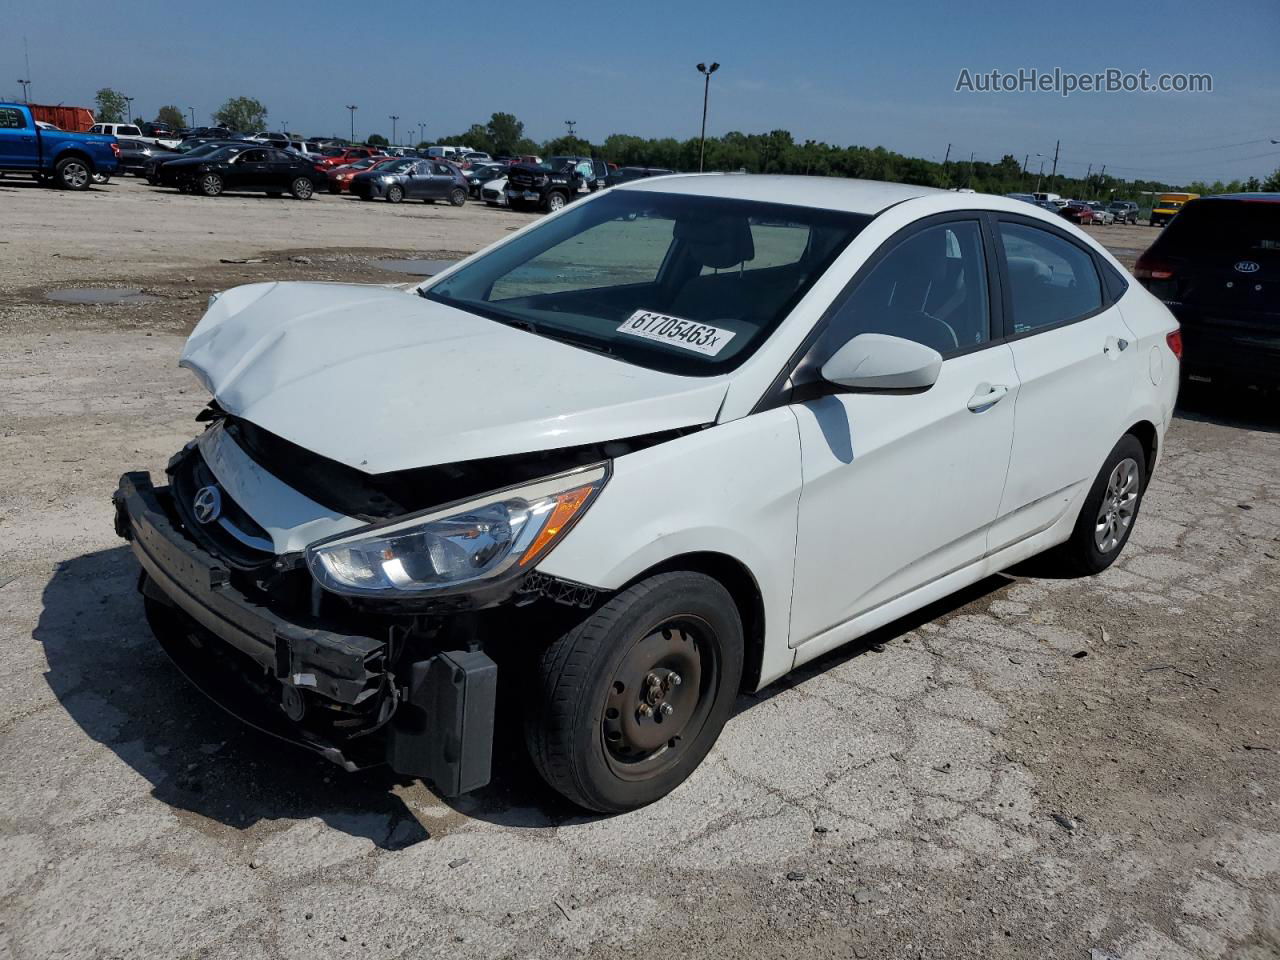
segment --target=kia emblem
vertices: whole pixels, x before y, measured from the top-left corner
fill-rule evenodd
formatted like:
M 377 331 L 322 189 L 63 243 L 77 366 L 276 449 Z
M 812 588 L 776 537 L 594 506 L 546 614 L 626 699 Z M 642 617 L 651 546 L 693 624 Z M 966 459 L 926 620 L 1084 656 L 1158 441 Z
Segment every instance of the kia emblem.
M 1243 260 L 1235 263 L 1234 268 L 1237 272 L 1248 274 L 1256 273 L 1260 270 L 1260 266 L 1257 262 L 1249 260 Z
M 221 497 L 219 489 L 211 485 L 200 488 L 193 499 L 192 504 L 195 519 L 201 524 L 207 524 L 217 519 L 221 512 Z

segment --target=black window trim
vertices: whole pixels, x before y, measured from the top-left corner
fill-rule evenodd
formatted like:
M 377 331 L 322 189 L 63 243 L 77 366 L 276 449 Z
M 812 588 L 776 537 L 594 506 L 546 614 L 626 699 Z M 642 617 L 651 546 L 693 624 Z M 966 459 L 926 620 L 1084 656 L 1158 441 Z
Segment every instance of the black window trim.
M 948 223 L 977 222 L 983 246 L 987 283 L 989 340 L 942 353 L 944 361 L 978 352 L 1004 343 L 1004 312 L 1006 308 L 1006 282 L 997 262 L 996 237 L 989 210 L 966 209 L 942 212 L 913 221 L 887 237 L 863 263 L 831 301 L 780 372 L 751 410 L 751 414 L 812 399 L 817 394 L 813 388 L 820 382 L 809 374 L 827 360 L 812 356 L 834 317 L 852 295 L 857 286 L 894 250 L 917 233 Z M 834 385 L 822 383 L 822 393 L 847 392 Z
M 1004 320 L 1002 342 L 1011 343 L 1086 321 L 1112 308 L 1120 297 L 1113 296 L 1107 280 L 1107 271 L 1116 272 L 1093 248 L 1051 223 L 1013 213 L 988 213 L 992 233 L 997 241 L 996 250 L 1002 282 L 1003 298 L 1002 316 Z M 1101 305 L 1092 311 L 1019 333 L 1013 331 L 1013 316 L 1007 259 L 1003 244 L 999 234 L 999 223 L 1009 223 L 1041 230 L 1072 245 L 1087 255 L 1097 274 Z

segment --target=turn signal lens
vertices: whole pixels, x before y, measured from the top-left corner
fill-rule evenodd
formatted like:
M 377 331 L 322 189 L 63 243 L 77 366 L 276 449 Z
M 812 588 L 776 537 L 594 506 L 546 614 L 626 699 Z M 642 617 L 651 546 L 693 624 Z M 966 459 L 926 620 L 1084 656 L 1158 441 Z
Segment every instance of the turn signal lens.
M 1167 343 L 1171 351 L 1177 359 L 1181 360 L 1183 352 L 1183 348 L 1181 330 L 1179 329 L 1168 334 L 1166 338 Z
M 550 516 L 533 542 L 526 550 L 519 561 L 521 567 L 537 560 L 543 552 L 545 547 L 554 542 L 563 528 L 577 514 L 590 498 L 595 489 L 593 486 L 586 486 L 558 495 Z
M 1170 264 L 1144 254 L 1136 262 L 1134 272 L 1135 277 L 1140 280 L 1167 280 L 1172 278 L 1175 273 L 1174 267 Z

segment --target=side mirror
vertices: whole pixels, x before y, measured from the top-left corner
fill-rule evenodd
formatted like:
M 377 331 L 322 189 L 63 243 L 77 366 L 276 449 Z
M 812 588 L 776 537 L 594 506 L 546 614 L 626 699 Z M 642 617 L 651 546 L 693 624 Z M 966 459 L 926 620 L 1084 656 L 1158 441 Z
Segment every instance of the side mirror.
M 915 390 L 926 389 L 935 383 L 940 373 L 943 358 L 938 351 L 917 342 L 884 334 L 868 333 L 855 336 L 837 351 L 821 368 L 822 377 L 829 382 L 855 390 Z

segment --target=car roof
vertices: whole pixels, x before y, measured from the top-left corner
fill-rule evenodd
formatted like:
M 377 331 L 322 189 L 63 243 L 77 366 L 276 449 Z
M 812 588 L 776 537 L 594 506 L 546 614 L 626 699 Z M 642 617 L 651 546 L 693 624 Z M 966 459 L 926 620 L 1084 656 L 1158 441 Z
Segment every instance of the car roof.
M 755 174 L 677 174 L 630 181 L 612 189 L 651 191 L 745 200 L 829 209 L 862 214 L 875 214 L 902 201 L 929 195 L 948 194 L 947 190 L 906 184 L 832 177 Z
M 1242 200 L 1262 202 L 1280 203 L 1280 192 L 1242 192 L 1238 193 L 1213 195 L 1200 199 L 1211 200 Z

